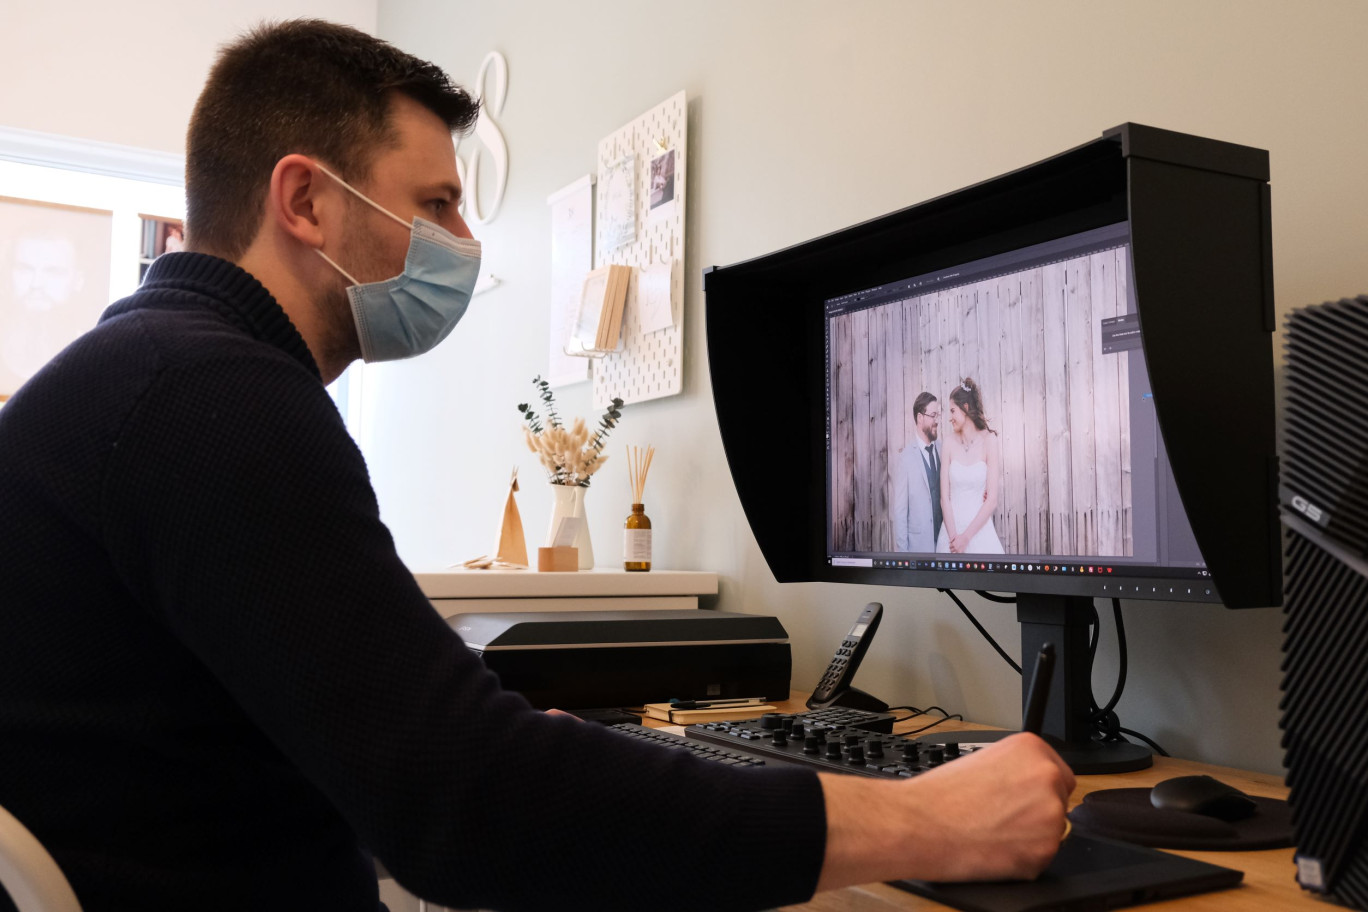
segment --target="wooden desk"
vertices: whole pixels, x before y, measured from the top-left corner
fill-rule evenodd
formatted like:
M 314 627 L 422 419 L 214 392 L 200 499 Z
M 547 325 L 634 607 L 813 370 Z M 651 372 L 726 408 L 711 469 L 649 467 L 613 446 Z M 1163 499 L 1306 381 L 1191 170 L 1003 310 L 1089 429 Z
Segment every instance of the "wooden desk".
M 1241 852 L 1202 852 L 1167 850 L 1176 854 L 1244 871 L 1245 877 L 1241 887 L 1136 907 L 1141 910 L 1199 912 L 1287 912 L 1300 909 L 1325 911 L 1335 907 L 1303 891 L 1295 881 L 1292 848 Z M 1078 777 L 1078 784 L 1071 798 L 1071 807 L 1080 803 L 1085 794 L 1100 789 L 1148 787 L 1171 777 L 1203 773 L 1212 775 L 1252 795 L 1286 798 L 1288 792 L 1280 777 L 1158 756 L 1151 768 L 1131 773 Z M 871 884 L 817 895 L 811 902 L 783 908 L 792 912 L 891 912 L 895 910 L 944 910 L 945 906 L 884 884 Z M 782 712 L 802 712 L 807 694 L 794 691 L 788 701 L 776 704 Z M 930 731 L 959 731 L 981 729 L 986 726 L 960 722 L 947 722 Z M 894 731 L 910 730 L 930 720 L 900 723 Z M 683 728 L 653 721 L 648 724 L 678 732 Z

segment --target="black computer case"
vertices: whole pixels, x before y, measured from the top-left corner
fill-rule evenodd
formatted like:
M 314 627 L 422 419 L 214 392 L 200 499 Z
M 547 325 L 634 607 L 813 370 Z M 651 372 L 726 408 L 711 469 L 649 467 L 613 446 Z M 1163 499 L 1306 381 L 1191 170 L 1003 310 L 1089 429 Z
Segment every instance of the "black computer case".
M 1297 878 L 1302 887 L 1358 909 L 1368 909 L 1368 750 L 1368 602 L 1368 472 L 1368 362 L 1363 343 L 1368 337 L 1368 296 L 1295 310 L 1285 322 L 1287 369 L 1280 495 L 1287 534 L 1282 717 L 1283 742 L 1297 850 Z

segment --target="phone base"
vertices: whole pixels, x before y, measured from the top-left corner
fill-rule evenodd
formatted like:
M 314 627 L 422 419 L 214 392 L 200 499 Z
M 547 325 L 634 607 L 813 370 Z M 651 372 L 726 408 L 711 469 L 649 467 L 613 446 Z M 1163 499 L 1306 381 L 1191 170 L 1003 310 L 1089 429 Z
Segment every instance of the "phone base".
M 810 699 L 807 704 L 809 709 L 817 709 L 837 706 L 874 712 L 886 712 L 890 705 L 857 688 L 852 687 L 844 690 L 831 699 L 820 703 L 815 703 Z

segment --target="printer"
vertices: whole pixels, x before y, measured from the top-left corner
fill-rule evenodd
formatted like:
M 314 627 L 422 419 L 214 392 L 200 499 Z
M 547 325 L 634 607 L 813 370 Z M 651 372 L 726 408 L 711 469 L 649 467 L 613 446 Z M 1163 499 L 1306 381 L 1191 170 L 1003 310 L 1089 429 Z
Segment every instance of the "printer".
M 507 689 L 521 693 L 537 708 L 582 709 L 627 706 L 678 699 L 757 697 L 776 701 L 790 697 L 791 649 L 787 633 L 776 617 L 710 610 L 617 610 L 456 614 L 447 621 Z

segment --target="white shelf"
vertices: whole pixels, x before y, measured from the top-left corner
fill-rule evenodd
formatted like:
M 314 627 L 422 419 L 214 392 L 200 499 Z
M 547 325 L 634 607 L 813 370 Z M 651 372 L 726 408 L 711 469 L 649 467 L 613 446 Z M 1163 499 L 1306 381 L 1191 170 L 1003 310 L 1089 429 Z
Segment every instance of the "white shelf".
M 579 602 L 572 610 L 584 610 L 583 598 L 639 600 L 643 597 L 690 597 L 696 602 L 698 596 L 718 594 L 718 576 L 714 572 L 654 570 L 643 572 L 629 572 L 618 569 L 597 569 L 578 572 L 544 573 L 527 570 L 469 570 L 460 569 L 434 572 L 415 572 L 414 577 L 429 600 L 464 599 L 565 599 Z M 506 610 L 526 610 L 512 605 Z M 604 605 L 605 610 L 616 606 Z

